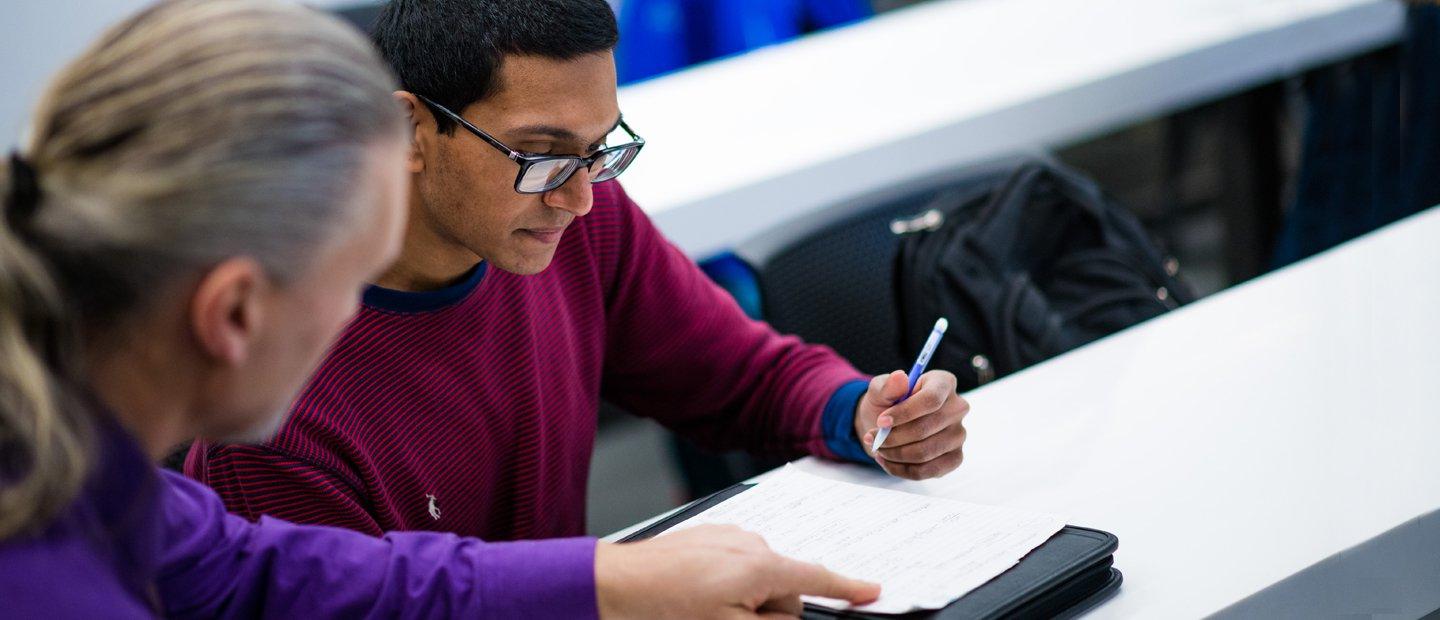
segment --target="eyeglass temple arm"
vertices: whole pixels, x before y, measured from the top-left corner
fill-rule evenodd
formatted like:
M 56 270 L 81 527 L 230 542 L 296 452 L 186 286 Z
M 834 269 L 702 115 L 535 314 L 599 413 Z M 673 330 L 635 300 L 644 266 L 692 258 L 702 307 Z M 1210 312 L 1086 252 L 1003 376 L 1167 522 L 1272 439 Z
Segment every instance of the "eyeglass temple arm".
M 644 144 L 645 140 L 631 129 L 625 121 L 622 114 L 619 119 L 619 126 L 626 131 L 636 142 Z
M 511 161 L 519 161 L 523 159 L 522 155 L 502 143 L 449 109 L 418 93 L 411 93 L 433 109 L 438 111 L 459 124 L 495 148 L 506 154 Z

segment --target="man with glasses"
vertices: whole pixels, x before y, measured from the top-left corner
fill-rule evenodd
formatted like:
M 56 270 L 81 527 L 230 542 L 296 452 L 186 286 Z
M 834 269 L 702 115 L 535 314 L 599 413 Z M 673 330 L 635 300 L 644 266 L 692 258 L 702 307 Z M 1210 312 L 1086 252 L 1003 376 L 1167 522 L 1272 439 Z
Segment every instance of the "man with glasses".
M 262 446 L 196 446 L 187 459 L 186 472 L 216 488 L 231 510 L 253 519 L 263 514 L 380 534 L 392 530 L 445 530 L 495 541 L 583 535 L 586 486 L 601 396 L 708 446 L 788 456 L 812 454 L 876 464 L 897 476 L 918 479 L 942 475 L 960 465 L 966 409 L 949 372 L 928 372 L 907 401 L 904 372 L 867 379 L 827 348 L 806 344 L 746 318 L 735 303 L 661 235 L 615 180 L 645 145 L 618 108 L 613 50 L 617 37 L 614 15 L 605 0 L 394 0 L 377 19 L 373 36 L 405 88 L 396 94 L 413 125 L 409 226 L 400 260 L 363 293 L 363 308 L 319 367 L 275 439 Z M 879 425 L 894 427 L 878 456 L 865 450 Z
M 516 192 L 522 194 L 543 194 L 560 188 L 580 169 L 586 170 L 591 184 L 601 183 L 615 178 L 629 166 L 645 142 L 625 124 L 622 118 L 617 120 L 617 126 L 623 129 L 632 141 L 617 146 L 600 148 L 590 156 L 563 155 L 532 155 L 518 152 L 498 140 L 447 108 L 422 95 L 414 95 L 432 110 L 455 122 L 503 153 L 518 166 L 514 187 Z

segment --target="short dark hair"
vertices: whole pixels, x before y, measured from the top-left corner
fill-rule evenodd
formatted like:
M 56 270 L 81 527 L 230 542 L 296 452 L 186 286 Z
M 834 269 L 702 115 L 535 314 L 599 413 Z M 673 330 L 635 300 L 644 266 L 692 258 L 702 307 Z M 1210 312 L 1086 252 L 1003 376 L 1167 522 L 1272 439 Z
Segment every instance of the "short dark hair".
M 381 11 L 371 29 L 375 44 L 397 74 L 404 90 L 423 95 L 456 112 L 497 92 L 497 74 L 506 55 L 530 55 L 563 60 L 614 49 L 619 39 L 615 15 L 607 0 L 392 0 Z M 452 132 L 456 123 L 438 113 L 435 120 L 441 132 Z

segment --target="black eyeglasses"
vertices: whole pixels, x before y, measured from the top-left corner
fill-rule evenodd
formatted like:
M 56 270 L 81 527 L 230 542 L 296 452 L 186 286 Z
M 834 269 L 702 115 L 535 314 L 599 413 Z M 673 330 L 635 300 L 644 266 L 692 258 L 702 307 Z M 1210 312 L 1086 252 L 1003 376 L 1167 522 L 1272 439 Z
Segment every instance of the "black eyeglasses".
M 589 174 L 591 183 L 600 183 L 618 177 L 632 162 L 646 142 L 631 130 L 621 118 L 618 124 L 631 138 L 632 142 L 602 149 L 587 157 L 568 155 L 529 155 L 517 151 L 470 123 L 454 112 L 422 95 L 416 94 L 419 99 L 434 109 L 448 117 L 503 153 L 520 167 L 514 186 L 515 191 L 522 194 L 534 194 L 552 191 L 564 185 L 577 170 L 585 169 Z

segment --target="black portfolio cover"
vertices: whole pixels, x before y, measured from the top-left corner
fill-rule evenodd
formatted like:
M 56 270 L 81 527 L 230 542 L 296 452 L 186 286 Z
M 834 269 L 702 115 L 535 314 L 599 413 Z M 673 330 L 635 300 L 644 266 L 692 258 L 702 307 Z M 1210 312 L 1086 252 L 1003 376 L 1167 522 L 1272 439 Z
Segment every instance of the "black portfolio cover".
M 816 619 L 854 618 L 891 618 L 938 620 L 1008 618 L 1049 618 L 1074 616 L 1098 604 L 1118 590 L 1121 580 L 1121 573 L 1112 567 L 1112 558 L 1119 541 L 1114 535 L 1098 530 L 1067 525 L 1051 538 L 1028 554 L 1015 566 L 942 609 L 895 615 L 872 614 L 834 610 L 807 604 L 804 617 Z M 753 486 L 749 484 L 738 484 L 687 505 L 674 514 L 622 539 L 627 542 L 653 537 L 716 504 Z

